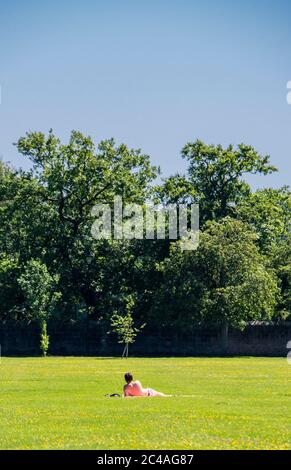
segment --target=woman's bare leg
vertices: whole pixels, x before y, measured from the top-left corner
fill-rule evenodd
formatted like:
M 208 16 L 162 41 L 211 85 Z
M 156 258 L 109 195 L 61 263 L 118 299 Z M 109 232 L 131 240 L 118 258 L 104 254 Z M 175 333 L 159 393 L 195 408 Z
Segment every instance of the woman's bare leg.
M 151 396 L 153 396 L 168 397 L 172 395 L 167 395 L 161 392 L 156 392 L 158 391 L 153 390 L 153 395 Z

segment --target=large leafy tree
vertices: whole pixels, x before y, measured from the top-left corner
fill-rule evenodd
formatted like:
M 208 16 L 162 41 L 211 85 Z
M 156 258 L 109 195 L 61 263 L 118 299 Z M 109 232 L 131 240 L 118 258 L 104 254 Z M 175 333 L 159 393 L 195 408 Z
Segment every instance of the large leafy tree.
M 163 282 L 157 297 L 157 305 L 154 311 L 155 318 L 165 326 L 186 331 L 199 323 L 207 323 L 216 324 L 222 326 L 224 347 L 227 348 L 227 327 L 231 326 L 243 328 L 248 321 L 272 318 L 278 293 L 277 282 L 273 272 L 267 268 L 265 258 L 260 254 L 256 245 L 257 236 L 248 226 L 241 222 L 227 217 L 218 222 L 209 222 L 200 236 L 200 243 L 197 251 L 182 252 L 178 242 L 173 245 L 170 257 L 159 265 L 163 275 Z
M 47 207 L 52 216 L 43 226 L 43 232 L 49 234 L 49 239 L 42 245 L 46 251 L 44 260 L 52 272 L 60 272 L 63 295 L 63 307 L 70 316 L 73 306 L 95 306 L 98 298 L 98 273 L 98 268 L 91 258 L 98 258 L 98 249 L 99 243 L 93 240 L 90 231 L 93 221 L 91 214 L 92 207 L 98 203 L 112 203 L 115 195 L 121 196 L 124 202 L 142 203 L 149 197 L 151 189 L 150 184 L 159 170 L 150 164 L 149 157 L 138 150 L 132 150 L 123 144 L 117 146 L 113 139 L 103 141 L 96 147 L 92 139 L 83 135 L 79 132 L 73 131 L 69 143 L 64 145 L 51 131 L 48 136 L 41 133 L 30 133 L 19 139 L 17 146 L 20 153 L 29 157 L 33 164 L 33 175 L 41 189 L 39 201 L 41 207 Z
M 17 308 L 21 303 L 22 299 L 22 295 L 17 282 L 18 277 L 20 274 L 20 267 L 17 258 L 9 255 L 5 253 L 1 252 L 0 257 L 0 321 L 4 323 L 7 321 L 17 319 L 18 315 L 17 312 Z M 18 308 L 18 313 L 20 311 Z
M 91 137 L 87 137 L 76 131 L 72 132 L 68 145 L 63 144 L 51 131 L 47 137 L 41 133 L 29 133 L 26 137 L 20 138 L 17 144 L 19 152 L 27 156 L 31 159 L 36 174 L 39 180 L 47 189 L 51 201 L 55 203 L 61 223 L 66 223 L 73 233 L 76 234 L 86 215 L 97 202 L 112 202 L 113 197 L 117 194 L 123 197 L 125 201 L 132 201 L 141 204 L 149 194 L 149 184 L 157 173 L 157 168 L 151 166 L 148 155 L 142 154 L 140 150 L 131 150 L 124 144 L 116 146 L 113 139 L 103 141 L 96 147 Z
M 37 322 L 40 327 L 40 348 L 43 355 L 45 356 L 48 348 L 47 321 L 60 298 L 62 294 L 57 290 L 58 280 L 59 280 L 57 275 L 52 276 L 48 271 L 46 266 L 38 260 L 31 259 L 27 264 L 23 272 L 18 280 L 20 286 L 23 293 L 24 301 L 24 308 L 27 313 L 27 318 Z
M 161 203 L 166 206 L 170 204 L 187 204 L 199 201 L 197 190 L 189 180 L 185 176 L 177 174 L 164 179 L 162 184 L 155 186 L 155 200 L 157 203 Z
M 290 248 L 291 244 L 290 236 L 291 220 L 291 195 L 289 187 L 284 187 L 280 189 L 267 189 L 259 190 L 251 194 L 246 198 L 237 206 L 236 211 L 237 217 L 247 222 L 251 225 L 258 236 L 258 244 L 260 251 L 267 256 L 269 265 L 274 268 L 278 279 L 281 292 L 280 298 L 276 307 L 276 317 L 279 319 L 285 319 L 290 318 L 291 312 L 291 301 L 290 297 L 291 287 L 291 252 Z
M 168 254 L 168 244 L 164 243 L 164 240 L 103 240 L 94 245 L 90 262 L 87 269 L 88 281 L 87 285 L 90 284 L 94 293 L 95 310 L 98 318 L 101 322 L 101 326 L 104 331 L 108 331 L 112 315 L 116 312 L 122 312 L 126 311 L 127 299 L 134 294 L 135 301 L 131 313 L 135 321 L 139 323 L 147 322 L 148 312 L 151 308 L 154 294 L 160 282 L 160 274 L 156 269 L 156 264 L 164 259 Z
M 280 283 L 281 293 L 279 301 L 276 307 L 276 315 L 278 319 L 284 320 L 288 319 L 289 321 L 291 317 L 291 236 L 290 232 L 274 245 L 272 253 L 270 257 L 271 261 L 271 264 L 275 270 Z
M 198 139 L 196 142 L 186 144 L 182 150 L 182 155 L 189 163 L 188 173 L 189 179 L 199 193 L 199 202 L 203 220 L 215 220 L 232 214 L 232 206 L 238 202 L 250 192 L 250 186 L 241 178 L 246 174 L 252 174 L 261 173 L 265 175 L 277 170 L 269 162 L 269 156 L 261 156 L 252 146 L 241 144 L 235 148 L 232 144 L 225 148 L 220 145 L 208 145 Z
M 291 193 L 289 187 L 284 187 L 280 189 L 275 189 L 269 188 L 260 190 L 250 194 L 239 203 L 236 208 L 236 216 L 240 219 L 251 225 L 258 236 L 258 242 L 261 249 L 264 253 L 270 253 L 274 247 L 290 233 L 291 223 Z
M 236 147 L 232 145 L 224 148 L 220 145 L 209 145 L 199 140 L 185 144 L 182 150 L 182 157 L 188 161 L 188 177 L 177 175 L 164 181 L 164 186 L 158 187 L 157 192 L 163 202 L 181 202 L 188 201 L 200 204 L 200 218 L 202 226 L 207 220 L 218 220 L 226 216 L 234 216 L 234 206 L 250 194 L 250 187 L 243 178 L 246 174 L 268 174 L 277 170 L 269 162 L 269 156 L 261 156 L 252 146 L 241 144 Z
M 64 144 L 51 132 L 47 135 L 31 132 L 17 142 L 19 152 L 31 159 L 33 167 L 29 172 L 18 171 L 0 162 L 0 319 L 31 318 L 29 307 L 24 308 L 24 292 L 17 280 L 27 272 L 30 260 L 37 259 L 53 277 L 59 276 L 59 289 L 62 293 L 62 300 L 53 314 L 63 320 L 84 317 L 93 312 L 106 334 L 113 312 L 124 312 L 128 296 L 134 295 L 135 303 L 131 313 L 134 322 L 147 323 L 148 327 L 164 327 L 188 331 L 196 322 L 206 322 L 224 325 L 242 326 L 251 319 L 266 319 L 272 316 L 276 288 L 272 268 L 276 273 L 281 289 L 275 317 L 287 318 L 290 313 L 289 237 L 290 229 L 290 191 L 286 188 L 279 190 L 266 189 L 251 193 L 250 187 L 243 179 L 247 173 L 269 173 L 276 169 L 269 164 L 269 157 L 260 156 L 252 147 L 242 145 L 237 147 L 210 146 L 198 141 L 186 145 L 181 153 L 189 162 L 188 176 L 175 175 L 153 190 L 151 184 L 158 170 L 150 165 L 149 157 L 124 145 L 116 145 L 113 140 L 103 141 L 96 147 L 92 139 L 74 131 L 68 143 Z M 112 203 L 114 195 L 121 195 L 124 202 L 144 203 L 150 198 L 166 206 L 171 203 L 199 203 L 202 232 L 200 248 L 195 252 L 181 252 L 178 245 L 173 244 L 169 257 L 169 240 L 93 240 L 90 230 L 93 222 L 90 209 L 97 203 Z M 238 221 L 224 218 L 230 215 Z M 253 303 L 257 295 L 259 304 Z
M 122 357 L 128 357 L 129 344 L 134 344 L 137 334 L 142 330 L 145 325 L 141 325 L 138 329 L 135 324 L 132 316 L 132 312 L 135 302 L 134 295 L 126 295 L 124 300 L 125 300 L 125 313 L 114 312 L 111 318 L 111 331 L 118 335 L 118 342 L 124 345 Z
M 0 162 L 0 316 L 1 320 L 15 319 L 22 316 L 22 311 L 19 307 L 21 300 L 21 294 L 17 280 L 21 270 L 21 265 L 31 258 L 31 256 L 41 256 L 45 249 L 45 245 L 48 235 L 43 229 L 42 223 L 45 219 L 45 206 L 39 204 L 40 201 L 39 196 L 41 189 L 36 180 L 32 177 L 31 173 L 25 173 L 21 171 L 17 171 L 11 167 Z M 46 212 L 46 219 L 48 215 Z

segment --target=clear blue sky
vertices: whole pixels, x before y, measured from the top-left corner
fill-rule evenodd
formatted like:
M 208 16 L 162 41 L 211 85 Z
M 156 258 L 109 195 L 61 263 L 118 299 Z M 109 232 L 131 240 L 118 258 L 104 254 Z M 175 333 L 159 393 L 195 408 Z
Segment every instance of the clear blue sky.
M 254 145 L 260 152 L 270 154 L 273 163 L 280 168 L 280 173 L 266 177 L 254 177 L 250 180 L 254 187 L 289 184 L 291 171 L 291 106 L 286 103 L 287 81 L 291 80 L 291 2 L 287 0 L 243 0 L 230 1 L 160 0 L 48 1 L 27 1 L 2 0 L 0 4 L 1 25 L 0 30 L 1 55 L 0 60 L 0 82 L 2 86 L 2 102 L 0 106 L 0 157 L 17 165 L 28 169 L 28 162 L 18 154 L 12 143 L 29 130 L 40 130 L 46 132 L 52 127 L 57 135 L 67 142 L 71 129 L 77 129 L 92 136 L 96 141 L 111 137 L 132 147 L 138 147 L 151 156 L 153 163 L 160 165 L 165 176 L 185 169 L 185 163 L 180 156 L 180 151 L 185 142 L 199 138 L 209 143 L 235 144 L 242 142 Z

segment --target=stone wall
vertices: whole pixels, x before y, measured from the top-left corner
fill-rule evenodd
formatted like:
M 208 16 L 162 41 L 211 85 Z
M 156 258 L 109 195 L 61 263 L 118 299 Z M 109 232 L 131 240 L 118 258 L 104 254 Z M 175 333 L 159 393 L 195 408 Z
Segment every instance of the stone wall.
M 214 356 L 225 355 L 222 349 L 221 334 L 220 329 L 210 328 L 196 328 L 192 334 L 184 335 L 171 333 L 144 331 L 137 339 L 136 343 L 130 347 L 130 356 Z M 120 356 L 122 351 L 122 345 L 117 343 L 116 337 L 101 332 L 97 324 L 93 322 L 87 322 L 64 326 L 49 325 L 48 329 L 50 337 L 50 343 L 49 354 L 54 355 Z M 244 331 L 229 329 L 228 354 L 234 356 L 244 355 L 259 356 L 287 356 L 287 342 L 291 340 L 291 322 L 283 324 L 267 324 L 249 325 Z M 30 356 L 39 354 L 39 331 L 37 325 L 12 324 L 0 325 L 0 336 L 1 352 L 3 356 Z

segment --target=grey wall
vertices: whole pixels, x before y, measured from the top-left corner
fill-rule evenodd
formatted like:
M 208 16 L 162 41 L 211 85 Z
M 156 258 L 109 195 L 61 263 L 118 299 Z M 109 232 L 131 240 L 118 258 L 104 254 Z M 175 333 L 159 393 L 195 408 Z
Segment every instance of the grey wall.
M 176 356 L 223 355 L 221 344 L 221 334 L 219 329 L 211 328 L 197 328 L 192 334 L 184 335 L 163 332 L 157 333 L 146 331 L 138 337 L 136 343 L 130 347 L 130 355 L 137 356 Z M 49 325 L 50 344 L 49 355 L 74 355 L 117 356 L 122 353 L 122 345 L 118 344 L 115 337 L 101 332 L 96 323 L 92 322 L 65 326 Z M 229 329 L 229 340 L 228 355 L 277 356 L 286 356 L 287 352 L 286 345 L 291 339 L 291 322 L 279 325 L 250 325 L 244 331 Z M 36 325 L 12 324 L 0 325 L 0 343 L 3 356 L 39 355 L 39 332 Z

